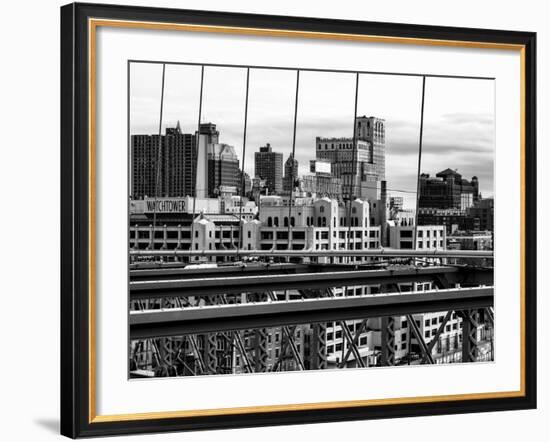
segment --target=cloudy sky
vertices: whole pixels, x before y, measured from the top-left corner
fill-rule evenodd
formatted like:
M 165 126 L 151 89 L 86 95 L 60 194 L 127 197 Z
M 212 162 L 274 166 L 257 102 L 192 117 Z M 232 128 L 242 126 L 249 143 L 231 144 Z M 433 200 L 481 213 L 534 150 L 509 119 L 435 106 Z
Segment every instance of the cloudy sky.
M 478 176 L 482 193 L 484 197 L 493 196 L 494 138 L 494 82 L 489 80 L 426 78 L 423 148 L 421 171 L 432 175 L 448 167 L 457 170 L 466 178 Z M 408 76 L 360 74 L 357 114 L 380 117 L 386 120 L 386 177 L 391 194 L 404 197 L 406 206 L 414 208 L 415 200 L 420 121 L 422 78 Z M 352 137 L 355 91 L 355 75 L 346 73 L 300 72 L 296 141 L 296 154 L 301 174 L 308 172 L 309 160 L 315 158 L 315 140 L 317 136 Z M 292 151 L 294 108 L 297 75 L 295 71 L 251 69 L 250 76 L 247 137 L 243 168 L 254 177 L 254 151 L 269 142 L 276 151 L 282 152 L 285 160 Z M 246 83 L 246 68 L 205 67 L 201 122 L 216 122 L 220 135 L 220 141 L 234 146 L 242 165 Z M 200 94 L 200 66 L 166 65 L 163 128 L 173 127 L 179 119 L 183 131 L 191 133 L 197 130 Z M 141 63 L 131 65 L 130 88 L 130 129 L 132 134 L 150 134 L 158 132 L 160 105 L 162 65 Z

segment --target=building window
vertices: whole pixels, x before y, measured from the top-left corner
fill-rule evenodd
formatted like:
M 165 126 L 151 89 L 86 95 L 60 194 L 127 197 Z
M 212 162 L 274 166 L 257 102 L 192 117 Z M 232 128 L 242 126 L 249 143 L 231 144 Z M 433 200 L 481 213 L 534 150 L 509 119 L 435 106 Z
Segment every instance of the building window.
M 268 217 L 267 221 L 268 227 L 272 227 L 273 226 L 273 222 L 272 217 Z
M 247 237 L 250 238 L 251 238 L 251 231 L 248 231 L 247 233 Z

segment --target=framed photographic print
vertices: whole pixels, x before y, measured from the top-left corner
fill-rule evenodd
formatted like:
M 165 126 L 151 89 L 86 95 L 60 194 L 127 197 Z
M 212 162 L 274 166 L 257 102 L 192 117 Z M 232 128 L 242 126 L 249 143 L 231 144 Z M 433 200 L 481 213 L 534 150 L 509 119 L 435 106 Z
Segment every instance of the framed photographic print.
M 71 4 L 61 8 L 61 404 L 61 434 L 72 437 L 304 423 L 534 408 L 536 404 L 536 300 L 535 33 L 105 5 Z

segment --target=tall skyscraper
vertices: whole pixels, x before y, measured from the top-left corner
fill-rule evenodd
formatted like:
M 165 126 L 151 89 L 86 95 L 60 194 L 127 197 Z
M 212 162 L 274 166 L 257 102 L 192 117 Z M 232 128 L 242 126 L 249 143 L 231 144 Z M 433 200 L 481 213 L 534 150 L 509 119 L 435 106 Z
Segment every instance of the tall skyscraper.
M 298 161 L 294 158 L 292 154 L 290 154 L 286 162 L 284 167 L 283 190 L 285 193 L 289 193 L 293 190 L 298 179 Z
M 206 123 L 201 123 L 199 127 L 200 134 L 206 136 L 206 144 L 217 144 L 219 141 L 219 132 L 216 127 L 216 124 L 210 122 Z
M 384 120 L 374 117 L 356 117 L 356 141 L 351 137 L 327 138 L 316 137 L 316 159 L 330 161 L 332 175 L 337 178 L 341 178 L 343 182 L 343 194 L 355 197 L 366 197 L 364 191 L 369 185 L 364 183 L 381 181 L 385 180 L 385 125 Z
M 266 181 L 266 186 L 270 194 L 278 194 L 282 192 L 283 188 L 282 182 L 283 162 L 283 154 L 278 152 L 273 152 L 271 145 L 268 142 L 265 146 L 260 147 L 259 152 L 255 152 L 255 176 Z
M 226 144 L 214 143 L 207 144 L 208 164 L 208 196 L 213 197 L 217 197 L 220 193 L 220 187 L 223 186 L 234 188 L 235 193 L 240 193 L 241 189 L 241 176 L 239 166 L 239 161 L 235 151 L 234 147 Z
M 371 117 L 362 116 L 356 118 L 356 136 L 358 140 L 362 140 L 368 142 L 371 150 L 371 155 L 374 172 L 377 174 L 377 180 L 385 180 L 385 120 L 371 116 Z
M 181 197 L 194 194 L 195 185 L 196 139 L 195 134 L 182 134 L 179 122 L 175 128 L 167 128 L 165 135 L 135 135 L 131 136 L 132 165 L 131 176 L 132 199 L 141 199 L 145 197 Z

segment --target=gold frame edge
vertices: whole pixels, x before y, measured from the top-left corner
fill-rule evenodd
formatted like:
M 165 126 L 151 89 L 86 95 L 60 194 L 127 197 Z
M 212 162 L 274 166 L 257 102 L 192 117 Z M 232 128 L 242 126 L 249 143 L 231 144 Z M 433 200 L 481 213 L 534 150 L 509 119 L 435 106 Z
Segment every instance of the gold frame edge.
M 96 423 L 210 416 L 233 415 L 342 408 L 452 401 L 524 397 L 526 392 L 525 349 L 526 330 L 525 319 L 525 157 L 525 112 L 526 100 L 525 63 L 526 45 L 467 41 L 396 37 L 369 35 L 329 33 L 273 29 L 149 22 L 88 18 L 89 52 L 88 60 L 89 88 L 89 218 L 89 346 L 89 424 Z M 96 414 L 96 322 L 95 282 L 96 264 L 95 222 L 96 194 L 96 157 L 95 153 L 96 143 L 95 129 L 96 125 L 96 31 L 99 26 L 108 27 L 196 32 L 282 37 L 286 37 L 379 43 L 490 49 L 519 51 L 520 55 L 520 205 L 521 213 L 520 244 L 520 390 L 510 391 L 378 399 L 271 405 L 210 409 L 204 409 L 101 415 Z

